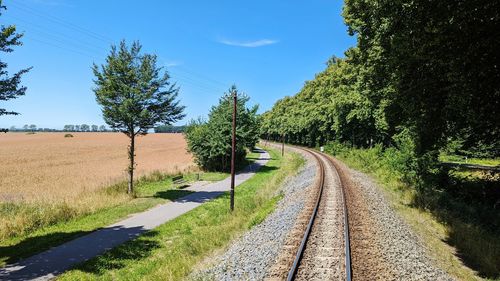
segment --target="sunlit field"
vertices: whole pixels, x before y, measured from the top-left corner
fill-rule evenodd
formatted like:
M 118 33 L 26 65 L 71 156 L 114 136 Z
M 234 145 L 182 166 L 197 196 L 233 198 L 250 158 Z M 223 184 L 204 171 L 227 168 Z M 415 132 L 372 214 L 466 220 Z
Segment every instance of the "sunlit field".
M 39 133 L 35 134 L 15 133 L 0 134 L 0 155 L 2 162 L 0 173 L 0 240 L 19 235 L 24 235 L 36 229 L 89 214 L 127 202 L 132 198 L 126 194 L 126 175 L 128 138 L 122 133 L 72 133 L 73 137 L 65 137 L 65 133 Z M 157 178 L 159 175 L 172 174 L 190 169 L 194 167 L 191 155 L 186 152 L 186 143 L 182 134 L 150 134 L 136 139 L 136 150 L 137 162 L 136 179 L 150 175 Z
M 124 134 L 118 133 L 72 133 L 73 137 L 64 137 L 65 133 L 39 133 L 31 135 L 23 133 L 0 134 L 0 155 L 2 162 L 0 173 L 0 201 L 41 201 L 65 200 L 73 198 L 84 192 L 90 192 L 126 179 L 127 155 L 128 138 Z M 186 152 L 186 143 L 182 134 L 150 134 L 137 139 L 137 177 L 154 171 L 173 172 L 186 169 L 193 164 L 191 156 Z

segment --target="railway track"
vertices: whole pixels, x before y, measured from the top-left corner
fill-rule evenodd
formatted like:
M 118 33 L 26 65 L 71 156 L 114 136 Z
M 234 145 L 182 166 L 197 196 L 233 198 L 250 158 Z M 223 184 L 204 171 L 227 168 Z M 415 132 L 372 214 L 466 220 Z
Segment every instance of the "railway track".
M 330 157 L 318 152 L 307 149 L 303 149 L 313 155 L 317 162 L 319 167 L 319 179 L 317 182 L 318 193 L 314 207 L 291 268 L 288 273 L 287 280 L 351 280 L 351 260 L 348 216 L 346 198 L 341 179 Z

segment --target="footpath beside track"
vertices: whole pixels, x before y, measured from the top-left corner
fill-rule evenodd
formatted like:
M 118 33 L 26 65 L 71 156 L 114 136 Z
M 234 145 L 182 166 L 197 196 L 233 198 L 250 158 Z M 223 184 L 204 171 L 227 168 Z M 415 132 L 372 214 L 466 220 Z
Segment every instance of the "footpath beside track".
M 197 207 L 204 203 L 217 197 L 230 189 L 229 178 L 227 179 L 200 187 L 186 190 L 194 191 L 194 193 L 131 216 L 121 221 L 56 247 L 0 269 L 0 280 L 49 280 L 78 264 L 101 254 L 144 233 Z M 260 157 L 256 161 L 237 174 L 235 184 L 239 185 L 253 176 L 269 159 L 269 153 L 259 149 Z

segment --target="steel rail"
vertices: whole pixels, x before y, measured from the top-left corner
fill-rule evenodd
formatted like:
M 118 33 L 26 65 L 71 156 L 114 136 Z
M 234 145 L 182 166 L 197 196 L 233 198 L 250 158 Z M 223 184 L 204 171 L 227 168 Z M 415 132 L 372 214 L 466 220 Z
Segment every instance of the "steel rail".
M 295 258 L 287 277 L 287 281 L 295 280 L 296 275 L 309 237 L 311 232 L 314 221 L 318 212 L 324 188 L 325 174 L 325 167 L 318 154 L 327 159 L 338 176 L 339 180 L 342 197 L 344 218 L 345 256 L 345 261 L 346 275 L 345 280 L 350 281 L 352 280 L 352 272 L 351 261 L 350 246 L 349 231 L 348 216 L 346 196 L 344 190 L 344 186 L 335 164 L 331 158 L 323 153 L 316 152 L 311 150 L 300 147 L 296 147 L 305 150 L 314 156 L 318 163 L 320 168 L 320 189 L 313 212 L 311 216 Z
M 320 177 L 319 184 L 320 190 L 319 190 L 315 206 L 313 212 L 311 216 L 305 232 L 298 250 L 291 269 L 290 270 L 287 277 L 287 281 L 291 281 L 295 279 L 299 266 L 301 260 L 304 252 L 307 241 L 311 232 L 312 226 L 316 217 L 321 199 L 324 187 L 325 170 L 323 162 L 317 154 L 307 149 L 303 149 L 313 155 L 317 161 L 319 165 L 320 169 Z
M 343 201 L 344 223 L 345 250 L 345 257 L 346 279 L 347 281 L 351 281 L 352 277 L 351 255 L 350 250 L 349 224 L 348 217 L 347 202 L 344 188 L 345 188 L 339 173 L 337 167 L 331 157 L 327 155 L 325 157 L 328 161 L 335 169 L 339 179 L 341 190 Z

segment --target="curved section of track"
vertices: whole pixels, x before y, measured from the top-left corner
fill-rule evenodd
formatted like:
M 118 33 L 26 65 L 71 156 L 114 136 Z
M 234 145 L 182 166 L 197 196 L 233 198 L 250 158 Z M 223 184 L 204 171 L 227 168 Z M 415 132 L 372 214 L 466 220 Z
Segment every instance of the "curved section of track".
M 345 195 L 341 179 L 330 157 L 318 152 L 307 149 L 303 149 L 313 155 L 318 163 L 319 168 L 318 193 L 316 203 L 310 218 L 292 266 L 288 274 L 287 280 L 351 280 L 351 268 L 348 215 Z

